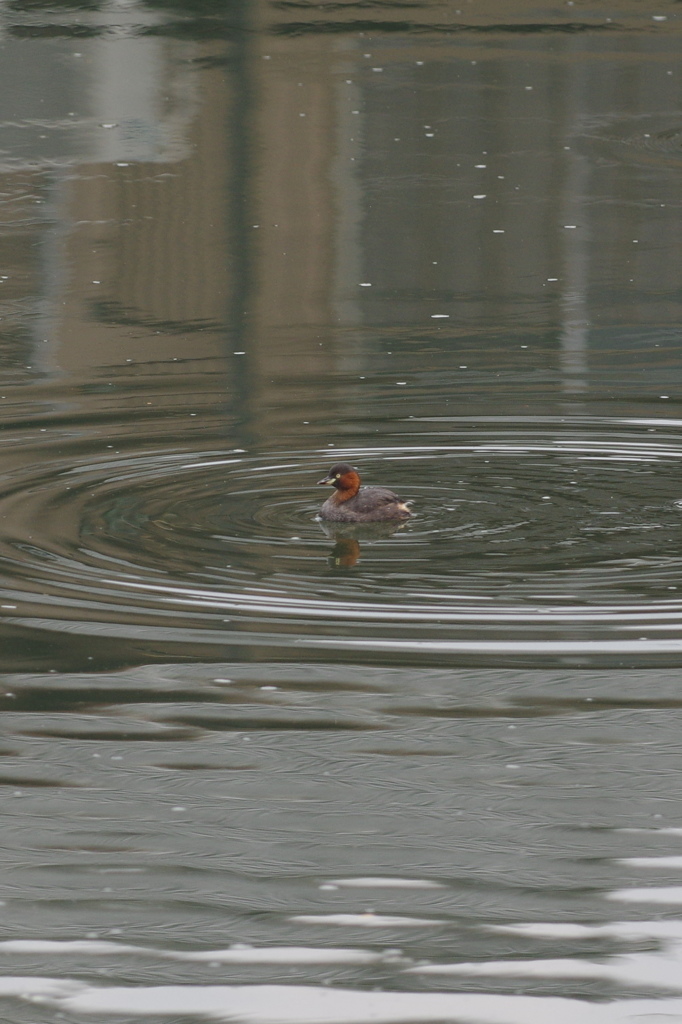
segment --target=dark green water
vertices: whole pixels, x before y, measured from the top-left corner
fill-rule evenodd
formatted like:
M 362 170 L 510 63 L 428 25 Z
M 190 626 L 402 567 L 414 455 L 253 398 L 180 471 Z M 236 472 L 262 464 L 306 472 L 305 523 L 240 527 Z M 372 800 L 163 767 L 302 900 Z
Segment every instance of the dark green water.
M 254 1024 L 546 1024 L 682 1021 L 682 769 L 682 330 L 682 73 L 679 65 L 682 13 L 672 0 L 618 4 L 450 3 L 131 3 L 5 3 L 0 9 L 0 692 L 1 707 L 0 998 L 7 1023 L 244 1021 Z M 414 517 L 398 530 L 333 530 L 315 518 L 325 494 L 315 482 L 341 459 L 413 502 Z

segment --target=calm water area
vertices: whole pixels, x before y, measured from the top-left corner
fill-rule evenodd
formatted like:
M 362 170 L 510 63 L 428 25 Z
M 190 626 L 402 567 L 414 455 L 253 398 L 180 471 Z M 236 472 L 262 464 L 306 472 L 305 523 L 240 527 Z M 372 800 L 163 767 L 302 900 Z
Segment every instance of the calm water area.
M 658 1024 L 682 1018 L 682 3 L 664 0 L 0 0 L 0 1019 L 8 1024 L 201 1024 Z M 338 528 L 315 517 L 329 490 L 315 485 L 340 460 L 412 502 L 413 518 L 396 528 Z

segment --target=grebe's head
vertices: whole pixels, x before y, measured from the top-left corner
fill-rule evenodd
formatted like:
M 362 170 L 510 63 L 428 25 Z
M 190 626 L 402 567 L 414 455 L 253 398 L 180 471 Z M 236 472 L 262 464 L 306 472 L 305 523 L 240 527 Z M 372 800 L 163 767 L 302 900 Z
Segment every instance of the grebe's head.
M 349 463 L 338 463 L 333 466 L 326 477 L 317 482 L 320 485 L 331 485 L 340 490 L 358 490 L 360 483 L 360 479 L 356 470 Z

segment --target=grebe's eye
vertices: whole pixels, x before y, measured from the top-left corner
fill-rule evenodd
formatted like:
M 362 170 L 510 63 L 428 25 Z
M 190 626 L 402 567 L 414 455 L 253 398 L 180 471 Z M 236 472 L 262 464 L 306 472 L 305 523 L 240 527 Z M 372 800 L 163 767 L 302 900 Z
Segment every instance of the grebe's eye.
M 340 479 L 341 475 L 342 474 L 339 473 L 335 474 L 335 479 Z

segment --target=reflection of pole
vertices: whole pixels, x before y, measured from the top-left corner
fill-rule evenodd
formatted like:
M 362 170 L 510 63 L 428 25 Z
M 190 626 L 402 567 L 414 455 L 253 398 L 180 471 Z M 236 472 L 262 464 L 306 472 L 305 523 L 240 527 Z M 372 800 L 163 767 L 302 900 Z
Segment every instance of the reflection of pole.
M 559 360 L 563 390 L 569 394 L 582 394 L 587 390 L 589 338 L 590 325 L 588 296 L 590 235 L 585 200 L 589 176 L 588 159 L 568 147 L 565 151 L 565 165 L 567 169 L 559 205 L 561 222 L 558 229 L 561 233 L 562 271 L 560 353 Z M 579 111 L 586 109 L 580 88 L 583 84 L 582 76 L 577 81 L 573 75 L 566 84 L 568 122 L 575 126 Z M 577 75 L 583 76 L 585 66 L 579 62 Z M 567 64 L 570 75 L 574 66 L 569 58 Z
M 587 178 L 585 158 L 572 156 L 568 159 L 573 171 L 568 175 L 567 190 L 562 205 L 563 229 L 563 261 L 561 304 L 562 321 L 560 335 L 560 363 L 563 391 L 572 394 L 584 393 L 587 389 L 589 337 L 590 328 L 588 294 L 589 268 L 589 230 L 579 188 Z
M 233 79 L 232 106 L 228 111 L 227 135 L 232 141 L 228 165 L 232 180 L 226 181 L 228 230 L 232 250 L 225 254 L 231 285 L 226 318 L 225 353 L 232 385 L 232 411 L 234 418 L 234 439 L 241 447 L 248 448 L 259 435 L 255 425 L 259 416 L 253 406 L 255 391 L 251 368 L 253 356 L 248 347 L 254 343 L 250 321 L 254 288 L 254 245 L 257 233 L 253 227 L 254 211 L 257 207 L 257 198 L 252 194 L 256 177 L 253 148 L 254 141 L 253 44 L 255 33 L 248 31 L 255 6 L 250 0 L 233 0 L 230 9 L 230 23 L 235 32 L 229 70 Z
M 66 289 L 67 263 L 65 252 L 65 240 L 71 231 L 72 223 L 65 211 L 66 205 L 66 183 L 72 176 L 73 170 L 69 165 L 55 168 L 50 174 L 50 185 L 44 192 L 45 197 L 43 209 L 45 218 L 50 224 L 41 236 L 39 249 L 41 272 L 40 276 L 41 284 L 40 295 L 35 304 L 37 315 L 32 321 L 32 361 L 35 369 L 46 375 L 57 376 L 61 369 L 57 357 L 57 337 L 61 323 L 62 299 Z
M 342 73 L 337 79 L 335 112 L 336 118 L 335 153 L 332 172 L 335 189 L 336 214 L 335 231 L 336 238 L 333 295 L 333 307 L 338 321 L 345 327 L 361 325 L 360 283 L 364 281 L 362 266 L 362 191 L 359 181 L 362 133 L 363 129 L 363 95 L 354 79 L 359 71 L 356 47 L 351 50 L 351 58 L 342 64 Z

